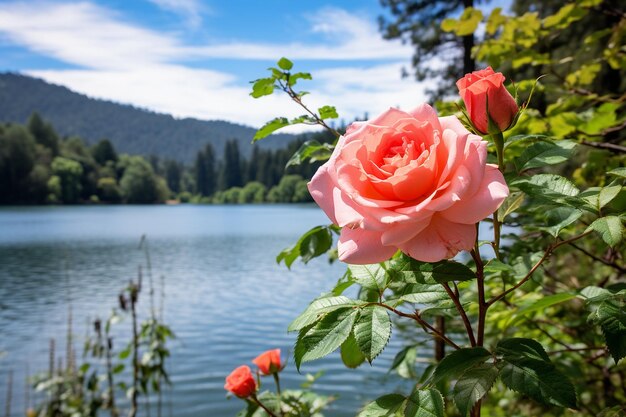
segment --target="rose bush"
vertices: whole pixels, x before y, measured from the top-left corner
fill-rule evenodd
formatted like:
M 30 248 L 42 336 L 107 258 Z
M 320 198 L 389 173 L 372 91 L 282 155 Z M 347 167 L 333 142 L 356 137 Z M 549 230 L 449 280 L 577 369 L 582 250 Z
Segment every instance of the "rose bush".
M 493 71 L 491 67 L 467 74 L 456 83 L 472 123 L 477 130 L 483 134 L 494 133 L 489 131 L 489 117 L 496 132 L 502 132 L 508 129 L 514 121 L 519 109 L 515 100 L 504 86 L 505 77 L 502 73 Z
M 241 398 L 245 398 L 255 393 L 257 387 L 256 382 L 252 374 L 250 369 L 246 364 L 237 368 L 226 377 L 226 381 L 224 388 Z
M 256 357 L 252 362 L 258 367 L 261 373 L 265 375 L 269 375 L 281 371 L 280 349 L 273 349 L 265 352 Z
M 339 140 L 330 158 L 316 173 L 309 184 L 309 190 L 313 198 L 333 222 L 342 228 L 338 246 L 340 260 L 354 264 L 370 264 L 388 260 L 398 249 L 417 260 L 432 262 L 453 257 L 459 252 L 473 248 L 477 234 L 476 223 L 493 213 L 497 209 L 508 194 L 508 188 L 501 173 L 495 165 L 487 164 L 487 142 L 472 134 L 453 116 L 439 118 L 432 107 L 423 104 L 412 111 L 406 112 L 392 108 L 370 121 L 353 123 Z

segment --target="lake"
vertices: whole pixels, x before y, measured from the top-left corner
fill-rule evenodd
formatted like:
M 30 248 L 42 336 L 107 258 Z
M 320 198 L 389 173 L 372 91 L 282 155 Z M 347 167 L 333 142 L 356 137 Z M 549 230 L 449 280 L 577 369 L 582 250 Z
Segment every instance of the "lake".
M 340 395 L 326 416 L 352 416 L 364 403 L 380 394 L 407 387 L 405 383 L 387 372 L 394 356 L 404 342 L 402 334 L 394 334 L 388 347 L 370 366 L 366 364 L 355 370 L 345 368 L 337 354 L 303 365 L 299 375 L 290 356 L 296 335 L 286 331 L 288 325 L 315 297 L 330 289 L 345 269 L 340 263 L 331 265 L 324 259 L 317 259 L 307 265 L 295 264 L 291 271 L 275 262 L 276 255 L 311 227 L 329 222 L 318 207 L 305 205 L 219 206 L 180 205 L 172 206 L 0 207 L 0 405 L 0 412 L 4 413 L 8 387 L 8 375 L 12 370 L 11 416 L 23 416 L 26 408 L 39 398 L 26 390 L 25 376 L 47 370 L 50 338 L 56 340 L 57 356 L 64 356 L 69 304 L 73 314 L 74 347 L 82 361 L 82 343 L 90 319 L 107 317 L 117 302 L 117 294 L 136 276 L 139 265 L 145 265 L 145 254 L 138 246 L 141 235 L 147 234 L 155 286 L 164 281 L 164 320 L 178 336 L 170 345 L 172 356 L 168 366 L 173 385 L 165 390 L 165 414 L 177 417 L 234 416 L 244 403 L 234 398 L 228 399 L 223 388 L 225 375 L 241 364 L 251 365 L 251 359 L 269 348 L 279 348 L 290 361 L 280 380 L 286 387 L 297 388 L 307 373 L 326 372 L 313 386 L 320 393 Z M 127 319 L 115 325 L 116 332 L 127 332 L 131 321 Z M 149 307 L 147 292 L 142 292 L 142 314 L 147 314 Z M 263 379 L 270 386 L 271 379 Z

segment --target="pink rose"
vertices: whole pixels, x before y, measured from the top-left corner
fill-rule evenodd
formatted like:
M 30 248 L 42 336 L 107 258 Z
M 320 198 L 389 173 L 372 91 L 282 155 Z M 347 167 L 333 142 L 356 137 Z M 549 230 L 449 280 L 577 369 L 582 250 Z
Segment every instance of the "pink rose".
M 519 110 L 518 106 L 515 100 L 504 86 L 505 78 L 502 73 L 496 73 L 490 66 L 485 69 L 467 74 L 456 83 L 472 123 L 477 130 L 484 134 L 489 134 L 489 116 L 500 132 L 507 130 L 511 125 Z
M 338 248 L 340 261 L 355 264 L 377 263 L 389 259 L 398 249 L 417 260 L 432 262 L 453 257 L 462 250 L 471 250 L 476 238 L 476 223 L 490 215 L 497 209 L 508 194 L 508 189 L 503 177 L 495 165 L 487 164 L 486 142 L 467 131 L 455 116 L 438 118 L 433 108 L 423 103 L 410 113 L 392 108 L 373 120 L 353 123 L 339 140 L 331 157 L 316 173 L 309 184 L 309 190 L 314 199 L 334 223 L 342 227 Z

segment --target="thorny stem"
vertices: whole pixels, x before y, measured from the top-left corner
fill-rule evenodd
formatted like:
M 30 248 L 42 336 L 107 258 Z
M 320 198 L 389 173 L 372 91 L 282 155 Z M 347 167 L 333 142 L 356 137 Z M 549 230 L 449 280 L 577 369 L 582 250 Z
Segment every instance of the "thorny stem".
M 423 319 L 422 319 L 417 310 L 413 314 L 405 313 L 383 303 L 373 303 L 371 304 L 383 307 L 399 316 L 413 319 L 421 325 L 425 330 L 427 329 L 432 332 L 434 337 L 442 340 L 451 346 L 458 350 L 461 347 L 458 345 Z
M 520 287 L 528 281 L 534 273 L 552 253 L 555 250 L 559 247 L 563 245 L 568 244 L 581 238 L 591 233 L 591 231 L 588 231 L 573 237 L 553 244 L 548 247 L 541 258 L 535 264 L 527 274 L 514 286 L 504 291 L 487 302 L 487 309 L 492 305 Z
M 317 114 L 309 109 L 302 101 L 299 95 L 294 91 L 289 83 L 287 77 L 287 83 L 283 83 L 280 79 L 278 82 L 282 90 L 289 95 L 290 98 L 300 106 L 308 113 L 314 118 L 315 122 L 331 132 L 336 138 L 340 137 L 340 134 L 334 129 L 326 124 L 324 120 L 320 118 Z M 286 75 L 289 77 L 289 74 Z

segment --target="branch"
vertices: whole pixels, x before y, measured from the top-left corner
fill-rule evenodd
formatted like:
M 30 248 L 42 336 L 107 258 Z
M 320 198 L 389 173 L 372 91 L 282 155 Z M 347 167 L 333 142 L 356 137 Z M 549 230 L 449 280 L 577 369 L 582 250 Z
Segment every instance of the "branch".
M 528 281 L 534 273 L 551 254 L 555 250 L 559 247 L 563 245 L 568 244 L 577 240 L 591 233 L 593 231 L 588 231 L 573 237 L 553 244 L 548 247 L 542 257 L 520 281 L 514 286 L 504 291 L 487 302 L 487 307 L 489 307 L 506 296 L 520 287 Z
M 580 251 L 594 260 L 604 264 L 605 265 L 609 266 L 617 270 L 622 273 L 626 273 L 626 268 L 613 262 L 610 262 L 591 253 L 585 249 L 574 244 L 575 243 L 570 243 L 571 246 Z
M 464 309 L 461 304 L 459 299 L 447 283 L 442 283 L 442 285 L 446 291 L 448 295 L 454 303 L 457 310 L 461 316 L 467 332 L 471 346 L 476 346 L 476 341 L 472 327 L 468 317 Z
M 608 150 L 612 152 L 619 153 L 626 153 L 626 147 L 618 145 L 612 143 L 600 142 L 593 142 L 582 140 L 580 143 L 583 145 L 595 148 L 603 149 Z M 620 131 L 624 127 L 626 127 L 626 123 L 625 125 L 618 126 Z
M 440 339 L 456 349 L 460 349 L 460 346 L 458 345 L 427 322 L 423 319 L 422 319 L 417 310 L 413 314 L 405 313 L 383 303 L 373 303 L 371 304 L 383 307 L 399 316 L 413 319 L 419 324 L 426 330 L 427 329 L 431 331 L 435 337 Z

